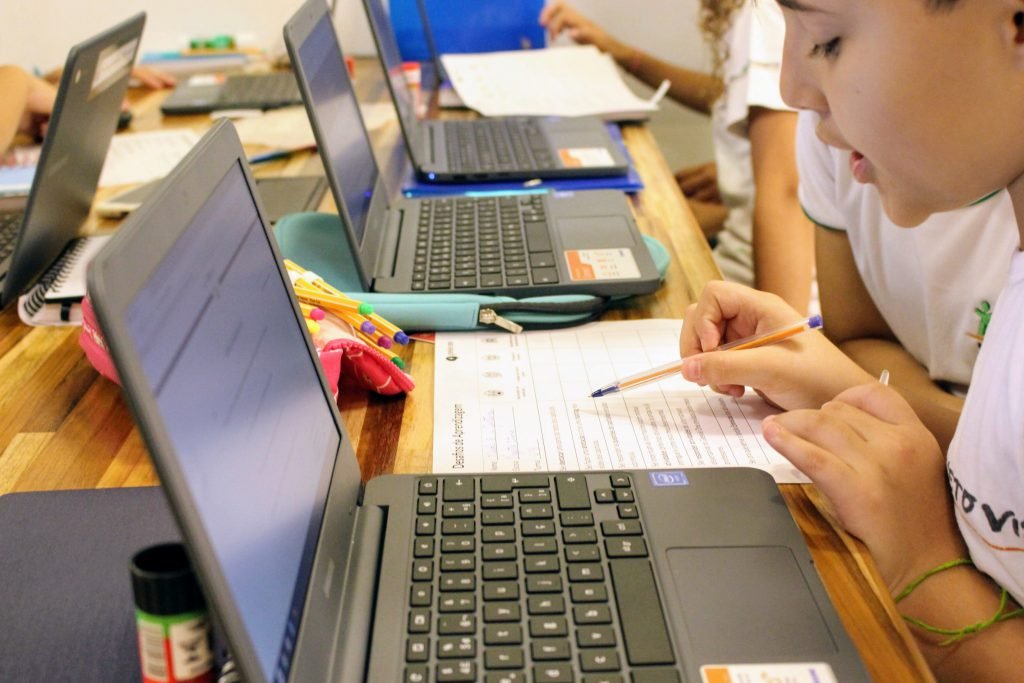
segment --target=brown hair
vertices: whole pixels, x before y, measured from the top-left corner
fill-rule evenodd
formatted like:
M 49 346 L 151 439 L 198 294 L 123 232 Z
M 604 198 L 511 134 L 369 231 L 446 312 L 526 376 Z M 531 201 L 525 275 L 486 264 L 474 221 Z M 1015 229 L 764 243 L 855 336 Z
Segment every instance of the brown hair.
M 723 39 L 730 27 L 735 14 L 748 0 L 701 0 L 701 6 L 699 16 L 699 25 L 702 33 L 712 50 L 712 75 L 721 80 L 723 66 L 728 57 L 728 48 Z M 950 0 L 938 0 L 944 2 Z

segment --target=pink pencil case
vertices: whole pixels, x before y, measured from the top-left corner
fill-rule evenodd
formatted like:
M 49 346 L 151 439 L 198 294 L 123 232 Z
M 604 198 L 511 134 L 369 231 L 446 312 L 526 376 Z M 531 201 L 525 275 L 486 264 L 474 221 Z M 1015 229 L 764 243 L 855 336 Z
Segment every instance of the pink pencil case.
M 328 328 L 315 339 L 321 363 L 333 394 L 337 398 L 340 382 L 354 382 L 361 388 L 385 395 L 392 395 L 411 391 L 415 385 L 413 378 L 391 362 L 387 356 L 358 339 L 351 329 L 346 330 L 343 322 Z M 82 301 L 82 330 L 79 337 L 79 343 L 89 361 L 101 375 L 120 385 L 116 369 L 110 356 L 88 297 Z M 321 340 L 325 336 L 330 338 L 325 341 Z

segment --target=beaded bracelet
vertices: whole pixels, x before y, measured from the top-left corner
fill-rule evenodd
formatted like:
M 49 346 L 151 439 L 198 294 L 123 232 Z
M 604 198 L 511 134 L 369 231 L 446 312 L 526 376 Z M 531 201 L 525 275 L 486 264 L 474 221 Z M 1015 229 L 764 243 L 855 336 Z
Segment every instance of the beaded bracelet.
M 994 624 L 1024 615 L 1024 609 L 1018 609 L 1004 614 L 1009 596 L 1007 589 L 1002 589 L 999 607 L 996 613 L 991 617 L 959 629 L 949 629 L 933 626 L 913 617 L 902 615 L 904 620 L 928 632 L 950 637 L 938 643 L 939 646 L 949 646 Z M 967 558 L 959 558 L 940 565 L 926 572 L 906 586 L 894 599 L 896 603 L 900 602 L 922 583 L 929 578 L 945 570 L 960 566 L 969 565 L 973 566 L 973 562 Z

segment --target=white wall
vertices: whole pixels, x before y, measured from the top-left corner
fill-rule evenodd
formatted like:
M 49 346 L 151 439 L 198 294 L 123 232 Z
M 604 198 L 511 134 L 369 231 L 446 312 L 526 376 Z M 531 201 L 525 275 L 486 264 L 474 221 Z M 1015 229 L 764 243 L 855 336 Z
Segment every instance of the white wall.
M 62 64 L 70 46 L 142 10 L 148 12 L 142 45 L 143 52 L 183 49 L 191 37 L 227 34 L 236 36 L 240 42 L 261 47 L 273 47 L 283 51 L 282 26 L 303 0 L 0 0 L 0 64 L 11 63 L 47 70 Z M 373 47 L 360 0 L 339 0 L 339 31 L 344 47 L 364 53 L 372 51 Z
M 0 63 L 13 63 L 45 70 L 61 65 L 71 45 L 141 10 L 148 11 L 142 51 L 174 50 L 185 47 L 190 37 L 225 33 L 235 35 L 242 41 L 261 46 L 280 46 L 282 25 L 300 4 L 302 0 L 0 0 Z M 697 0 L 574 0 L 574 4 L 620 38 L 668 60 L 692 67 L 701 67 L 707 63 L 706 50 L 695 26 Z M 360 0 L 337 0 L 336 20 L 342 44 L 346 51 L 355 54 L 371 54 L 373 46 Z

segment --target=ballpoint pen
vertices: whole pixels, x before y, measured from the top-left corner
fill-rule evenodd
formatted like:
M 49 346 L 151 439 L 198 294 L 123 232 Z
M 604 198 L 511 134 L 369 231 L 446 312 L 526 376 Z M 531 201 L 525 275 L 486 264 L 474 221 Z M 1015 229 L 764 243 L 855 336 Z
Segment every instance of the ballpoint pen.
M 768 332 L 740 339 L 718 346 L 714 351 L 736 350 L 753 348 L 779 342 L 807 330 L 822 328 L 822 319 L 819 314 L 808 318 Z M 596 398 L 619 392 L 654 381 L 678 374 L 682 369 L 685 358 L 633 375 L 620 379 L 591 393 L 591 397 Z

